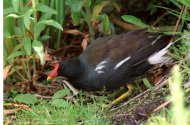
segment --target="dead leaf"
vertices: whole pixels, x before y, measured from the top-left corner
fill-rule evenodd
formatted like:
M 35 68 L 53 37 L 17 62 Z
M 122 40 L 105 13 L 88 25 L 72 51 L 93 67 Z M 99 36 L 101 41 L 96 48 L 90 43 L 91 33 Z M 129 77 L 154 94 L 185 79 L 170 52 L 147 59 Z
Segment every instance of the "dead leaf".
M 86 35 L 81 44 L 81 45 L 83 49 L 84 50 L 85 50 L 88 44 L 89 36 L 90 35 Z
M 6 80 L 7 76 L 8 78 L 8 73 L 12 66 L 13 65 L 9 65 L 5 67 L 4 66 L 3 73 L 3 80 Z
M 81 35 L 85 37 L 85 35 L 81 32 L 79 30 L 73 29 L 71 30 L 65 30 L 64 33 L 75 35 Z
M 20 110 L 21 110 L 21 108 L 17 108 L 15 109 L 11 109 L 5 110 L 3 111 L 5 115 L 13 114 L 14 113 Z
M 18 107 L 20 108 L 11 109 L 7 109 L 3 111 L 5 115 L 13 114 L 14 113 L 22 109 L 29 110 L 31 110 L 31 108 L 28 108 L 30 107 L 24 104 L 12 103 L 7 103 L 3 105 L 5 106 L 9 106 L 13 107 L 11 106 Z

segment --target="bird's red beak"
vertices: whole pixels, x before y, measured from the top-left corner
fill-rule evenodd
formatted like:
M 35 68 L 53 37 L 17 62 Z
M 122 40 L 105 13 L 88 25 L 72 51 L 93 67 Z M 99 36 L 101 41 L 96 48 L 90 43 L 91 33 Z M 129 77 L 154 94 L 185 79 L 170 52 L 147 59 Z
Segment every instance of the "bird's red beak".
M 50 81 L 53 77 L 57 76 L 57 71 L 59 67 L 59 66 L 58 62 L 56 65 L 55 63 L 55 66 L 52 72 L 48 75 L 47 80 L 48 81 Z

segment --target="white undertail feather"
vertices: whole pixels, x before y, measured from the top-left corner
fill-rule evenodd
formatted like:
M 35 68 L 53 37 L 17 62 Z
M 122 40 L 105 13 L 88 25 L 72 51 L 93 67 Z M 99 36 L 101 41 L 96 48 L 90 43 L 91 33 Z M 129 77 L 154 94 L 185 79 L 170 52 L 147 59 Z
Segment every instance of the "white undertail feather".
M 132 57 L 128 57 L 118 63 L 116 65 L 114 68 L 114 70 L 115 70 L 120 67 L 120 66 L 131 58 Z
M 171 59 L 169 56 L 163 56 L 168 52 L 168 48 L 174 43 L 170 42 L 166 47 L 159 51 L 153 54 L 148 58 L 148 62 L 153 65 L 156 64 L 167 62 Z

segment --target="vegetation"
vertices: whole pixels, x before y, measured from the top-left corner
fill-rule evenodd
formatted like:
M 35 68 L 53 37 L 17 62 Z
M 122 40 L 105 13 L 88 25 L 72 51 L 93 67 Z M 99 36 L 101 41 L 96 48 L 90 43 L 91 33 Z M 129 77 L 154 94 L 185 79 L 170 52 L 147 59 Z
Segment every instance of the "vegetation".
M 79 92 L 65 84 L 62 86 L 62 82 L 59 77 L 55 81 L 48 83 L 45 78 L 52 65 L 61 58 L 70 58 L 78 56 L 87 45 L 95 38 L 109 34 L 118 33 L 138 28 L 147 28 L 153 31 L 159 28 L 159 31 L 178 35 L 174 41 L 175 43 L 170 49 L 170 54 L 177 64 L 172 71 L 172 76 L 169 78 L 165 88 L 168 92 L 167 101 L 170 105 L 166 107 L 163 103 L 159 103 L 160 110 L 155 112 L 151 110 L 147 116 L 149 119 L 143 119 L 140 123 L 150 125 L 157 124 L 161 125 L 164 124 L 181 124 L 186 125 L 190 124 L 189 118 L 190 114 L 189 110 L 190 102 L 188 101 L 190 93 L 190 85 L 189 87 L 190 78 L 190 12 L 189 14 L 190 4 L 189 0 L 178 0 L 158 1 L 154 0 L 148 1 L 148 5 L 146 9 L 143 4 L 147 4 L 147 0 L 143 0 L 137 4 L 134 0 L 125 0 L 121 1 L 113 0 L 25 0 L 14 0 L 8 1 L 4 0 L 3 3 L 4 8 L 3 13 L 4 26 L 3 43 L 4 61 L 3 59 L 4 75 L 4 123 L 7 124 L 88 124 L 112 124 L 122 120 L 127 121 L 123 116 L 131 111 L 125 109 L 131 106 L 125 105 L 116 112 L 108 111 L 104 111 L 104 105 L 110 102 L 110 95 L 114 95 L 120 91 L 123 91 L 123 88 L 111 94 L 104 92 L 96 92 L 92 93 L 83 91 Z M 156 93 L 154 82 L 162 79 L 158 76 L 151 81 L 149 75 L 141 81 L 137 81 L 136 94 L 137 96 L 144 92 L 144 88 L 149 89 L 154 93 Z M 126 10 L 126 6 L 133 7 L 133 12 Z M 117 113 L 119 113 L 119 117 L 115 120 Z M 161 74 L 165 74 L 166 71 L 162 71 Z M 139 16 L 139 13 L 146 16 Z M 129 98 L 135 98 L 134 95 Z M 141 7 L 141 11 L 137 10 Z M 140 84 L 143 81 L 144 85 Z

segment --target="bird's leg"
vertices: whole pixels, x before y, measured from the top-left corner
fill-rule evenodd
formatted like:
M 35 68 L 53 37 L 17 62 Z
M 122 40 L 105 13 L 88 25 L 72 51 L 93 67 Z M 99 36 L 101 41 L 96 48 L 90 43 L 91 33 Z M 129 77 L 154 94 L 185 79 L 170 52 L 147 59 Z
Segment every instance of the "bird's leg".
M 132 91 L 133 93 L 134 87 L 131 83 L 128 83 L 127 85 L 128 91 L 123 94 L 119 97 L 106 106 L 106 109 L 110 109 L 111 108 L 115 105 L 116 105 L 130 95 L 131 95 Z

